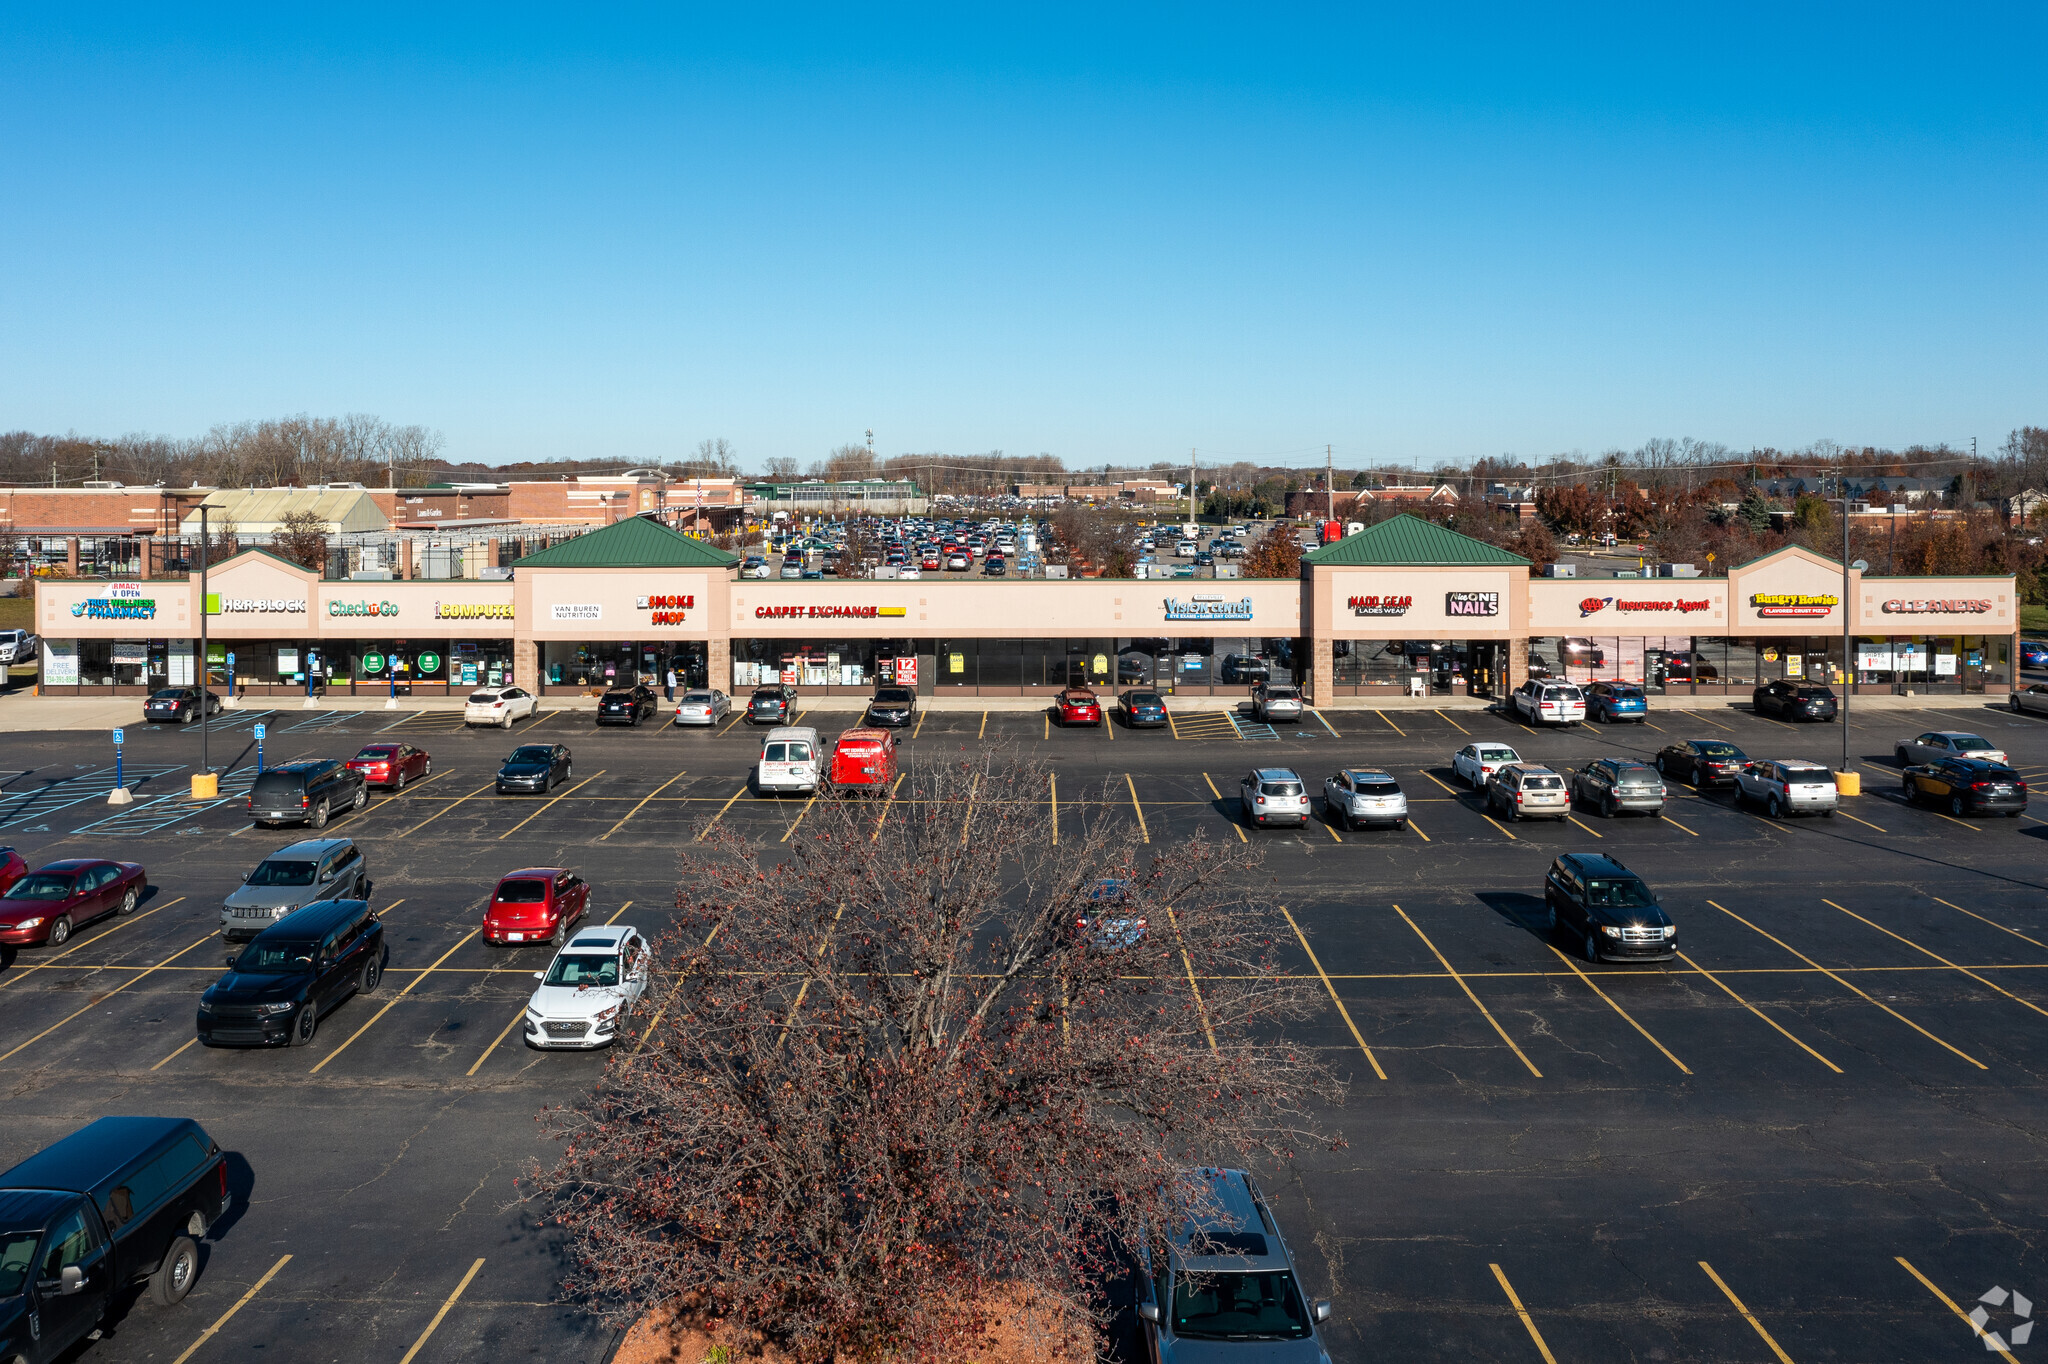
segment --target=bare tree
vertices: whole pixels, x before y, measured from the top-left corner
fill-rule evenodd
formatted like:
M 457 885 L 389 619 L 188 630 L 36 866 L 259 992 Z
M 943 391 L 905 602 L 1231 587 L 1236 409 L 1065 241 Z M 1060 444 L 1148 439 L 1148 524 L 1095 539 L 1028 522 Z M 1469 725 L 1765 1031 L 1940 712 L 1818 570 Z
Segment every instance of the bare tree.
M 529 1169 L 524 1191 L 570 1239 L 568 1286 L 613 1322 L 668 1301 L 691 1323 L 714 1317 L 738 1340 L 823 1364 L 838 1358 L 962 1358 L 992 1297 L 1025 1286 L 1083 1313 L 1118 1238 L 1165 1224 L 1195 1165 L 1288 1158 L 1300 1145 L 1336 1142 L 1312 1111 L 1342 1096 L 1314 1049 L 1290 1042 L 1283 1029 L 1312 999 L 1275 961 L 1281 916 L 1240 890 L 1255 855 L 1199 837 L 1157 856 L 1116 813 L 1107 788 L 1050 841 L 1047 766 L 985 749 L 915 767 L 891 801 L 819 800 L 774 861 L 727 827 L 710 826 L 683 853 L 676 928 L 659 944 L 665 986 L 643 1003 L 656 1017 L 590 1094 L 542 1115 L 563 1149 L 554 1165 Z
M 771 482 L 793 482 L 802 476 L 801 467 L 795 458 L 787 456 L 776 456 L 768 459 L 765 466 L 766 477 Z
M 844 481 L 878 476 L 878 463 L 872 451 L 864 445 L 848 443 L 835 448 L 825 459 L 812 467 L 812 475 L 829 481 Z
M 317 571 L 324 567 L 328 551 L 326 522 L 310 511 L 296 510 L 286 513 L 272 539 L 271 549 L 281 557 Z

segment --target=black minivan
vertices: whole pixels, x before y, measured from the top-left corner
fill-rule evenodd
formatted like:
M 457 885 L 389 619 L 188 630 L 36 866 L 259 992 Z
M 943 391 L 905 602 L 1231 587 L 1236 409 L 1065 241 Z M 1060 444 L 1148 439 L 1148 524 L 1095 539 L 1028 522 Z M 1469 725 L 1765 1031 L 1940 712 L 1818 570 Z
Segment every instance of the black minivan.
M 204 992 L 197 1013 L 197 1037 L 203 1045 L 302 1046 L 313 1041 L 320 1018 L 353 993 L 369 994 L 376 989 L 389 956 L 384 929 L 367 901 L 350 899 L 319 902 L 293 912 L 260 933 L 232 959 L 229 972 Z
M 1587 961 L 1661 961 L 1675 958 L 1676 927 L 1644 880 L 1617 860 L 1602 854 L 1565 854 L 1556 858 L 1545 881 L 1545 899 L 1552 916 L 1554 931 L 1566 941 L 1576 944 Z
M 247 813 L 256 826 L 270 826 L 286 823 L 305 823 L 316 829 L 325 827 L 331 814 L 342 809 L 360 810 L 368 801 L 368 785 L 363 773 L 336 759 L 296 761 L 268 769 L 256 778 L 247 799 Z
M 99 1119 L 0 1175 L 0 1359 L 40 1364 L 55 1360 L 108 1321 L 129 1284 L 146 1279 L 154 1302 L 168 1307 L 182 1301 L 201 1267 L 196 1244 L 230 1206 L 225 1155 L 195 1120 L 118 1115 Z

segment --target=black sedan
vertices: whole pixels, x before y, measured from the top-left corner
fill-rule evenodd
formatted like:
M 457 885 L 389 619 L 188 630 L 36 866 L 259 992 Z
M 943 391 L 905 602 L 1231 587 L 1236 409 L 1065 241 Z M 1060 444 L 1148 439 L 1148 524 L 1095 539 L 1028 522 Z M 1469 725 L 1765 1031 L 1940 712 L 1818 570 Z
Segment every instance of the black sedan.
M 1908 766 L 1902 772 L 1902 793 L 1909 802 L 1929 800 L 1946 806 L 1952 816 L 1959 817 L 1969 814 L 2001 814 L 2017 819 L 2027 808 L 2028 783 L 2015 771 L 2004 764 L 1976 758 L 1950 758 L 1927 764 Z
M 196 688 L 168 688 L 152 693 L 145 702 L 144 719 L 148 722 L 190 723 L 197 721 L 201 714 L 201 694 Z M 219 713 L 222 708 L 221 698 L 208 690 L 204 695 L 204 713 L 209 716 Z
M 573 776 L 571 752 L 565 745 L 532 744 L 519 746 L 505 761 L 496 776 L 496 791 L 501 794 L 518 793 L 543 793 Z
M 902 727 L 912 725 L 916 718 L 916 694 L 910 687 L 880 687 L 866 709 L 864 723 L 869 726 L 886 727 Z
M 1656 755 L 1653 764 L 1659 773 L 1669 778 L 1685 780 L 1697 788 L 1735 783 L 1737 773 L 1748 760 L 1746 754 L 1735 745 L 1720 740 L 1685 740 L 1666 746 Z
M 642 719 L 653 720 L 658 708 L 657 698 L 652 688 L 637 684 L 630 687 L 615 688 L 606 692 L 600 699 L 596 714 L 597 725 L 618 724 L 637 726 Z
M 1118 697 L 1116 711 L 1118 717 L 1126 728 L 1161 727 L 1169 725 L 1165 701 L 1157 692 L 1133 689 L 1122 693 Z
M 1789 721 L 1832 721 L 1837 719 L 1837 698 L 1829 686 L 1784 679 L 1755 688 L 1753 695 L 1753 711 L 1758 715 L 1770 715 Z
M 751 724 L 787 725 L 791 723 L 796 711 L 797 693 L 794 687 L 781 684 L 757 687 L 749 701 L 745 719 Z

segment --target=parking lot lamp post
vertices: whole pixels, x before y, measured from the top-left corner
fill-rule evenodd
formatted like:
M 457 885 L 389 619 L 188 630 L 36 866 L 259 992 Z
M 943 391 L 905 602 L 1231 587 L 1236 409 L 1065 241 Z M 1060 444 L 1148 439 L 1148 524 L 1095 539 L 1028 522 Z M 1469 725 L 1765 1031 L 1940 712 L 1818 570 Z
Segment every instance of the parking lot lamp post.
M 201 533 L 199 549 L 199 566 L 201 593 L 200 646 L 199 668 L 201 679 L 199 706 L 201 714 L 201 773 L 212 772 L 208 758 L 210 674 L 207 621 L 207 594 L 210 535 L 208 524 L 209 505 L 203 502 L 198 508 L 201 518 Z M 232 696 L 232 677 L 230 673 L 228 684 Z

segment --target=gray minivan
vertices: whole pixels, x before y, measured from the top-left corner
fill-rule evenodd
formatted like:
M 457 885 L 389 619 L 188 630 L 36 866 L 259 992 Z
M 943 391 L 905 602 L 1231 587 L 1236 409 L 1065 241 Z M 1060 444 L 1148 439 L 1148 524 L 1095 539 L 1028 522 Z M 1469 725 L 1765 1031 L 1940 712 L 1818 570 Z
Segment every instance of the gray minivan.
M 1214 1208 L 1189 1217 L 1170 1239 L 1153 1237 L 1141 1245 L 1137 1313 L 1148 1347 L 1146 1356 L 1163 1364 L 1240 1360 L 1258 1364 L 1329 1364 L 1315 1328 L 1331 1316 L 1330 1301 L 1305 1301 L 1292 1255 L 1251 1175 L 1241 1170 L 1205 1169 L 1194 1174 L 1205 1183 Z
M 349 838 L 307 839 L 278 849 L 244 877 L 242 886 L 224 900 L 220 921 L 223 941 L 230 945 L 249 941 L 281 918 L 304 905 L 332 899 L 368 899 L 372 890 L 365 854 Z

